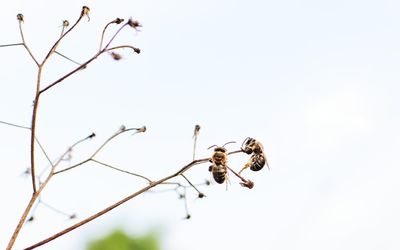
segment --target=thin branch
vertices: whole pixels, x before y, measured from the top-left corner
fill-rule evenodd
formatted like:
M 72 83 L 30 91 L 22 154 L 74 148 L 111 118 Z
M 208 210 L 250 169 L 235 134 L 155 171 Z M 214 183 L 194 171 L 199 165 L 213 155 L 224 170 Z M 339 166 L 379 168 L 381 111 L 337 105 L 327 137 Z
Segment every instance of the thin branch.
M 116 19 L 108 23 L 107 23 L 102 32 L 101 38 L 100 41 L 99 51 L 103 50 L 102 49 L 102 46 L 104 38 L 105 32 L 109 25 L 113 24 L 114 23 L 119 24 L 124 21 L 124 19 L 118 18 L 116 18 Z
M 79 65 L 79 66 L 83 65 L 78 62 L 62 54 L 57 51 L 54 51 L 54 53 L 72 62 L 75 64 Z
M 201 192 L 197 189 L 195 185 L 193 185 L 190 181 L 185 175 L 181 174 L 182 177 L 188 182 L 190 186 L 194 188 L 199 194 L 203 193 Z
M 32 178 L 33 192 L 36 192 L 35 163 L 35 149 L 36 125 L 38 109 L 39 102 L 40 96 L 40 90 L 41 78 L 42 66 L 39 66 L 37 77 L 36 92 L 32 114 L 31 129 L 31 134 L 30 143 L 31 149 L 30 153 L 31 165 L 31 174 Z
M 35 139 L 39 146 L 41 150 L 52 167 L 54 167 L 52 162 L 50 158 L 46 152 L 44 148 L 37 138 L 35 136 Z
M 34 61 L 39 68 L 40 66 L 40 65 L 38 61 L 36 59 L 27 45 L 25 40 L 23 31 L 22 26 L 23 20 L 19 20 L 19 28 L 22 41 L 22 44 L 28 52 L 31 57 Z
M 78 23 L 82 20 L 83 16 L 85 16 L 84 9 L 84 8 L 88 8 L 84 6 L 79 17 L 76 21 L 72 26 L 72 27 L 68 29 L 65 33 L 63 31 L 62 33 L 58 40 L 57 40 L 51 48 L 48 53 L 44 59 L 42 63 L 42 65 L 46 62 L 51 55 L 56 49 L 62 39 L 76 27 Z M 64 26 L 63 24 L 63 28 L 64 30 Z
M 163 178 L 157 181 L 149 183 L 147 186 L 115 203 L 102 210 L 71 226 L 33 245 L 24 249 L 27 250 L 34 249 L 51 241 L 77 228 L 82 226 L 91 221 L 101 216 L 128 201 L 137 196 L 162 183 L 179 175 L 183 173 L 192 167 L 196 165 L 208 162 L 210 158 L 202 159 L 193 161 L 180 169 L 180 170 L 173 174 Z
M 24 43 L 16 43 L 14 44 L 8 44 L 0 45 L 0 47 L 6 47 L 13 46 L 17 46 L 24 45 Z
M 141 51 L 140 49 L 133 46 L 127 45 L 120 45 L 122 46 L 117 46 L 105 49 L 105 51 L 108 51 L 106 52 L 110 51 L 115 50 L 117 49 L 128 48 L 132 49 L 135 53 L 139 54 Z
M 121 205 L 135 197 L 143 193 L 160 184 L 164 183 L 169 180 L 177 176 L 182 174 L 187 171 L 192 167 L 204 163 L 209 162 L 210 158 L 205 158 L 201 159 L 195 160 L 181 168 L 180 170 L 170 175 L 159 180 L 154 182 L 150 182 L 147 186 L 132 194 L 109 206 L 104 209 L 69 227 L 41 241 L 24 249 L 27 250 L 33 249 L 43 245 L 71 231 L 76 229 L 101 216 L 109 212 L 115 208 Z M 243 152 L 240 150 L 235 151 L 228 153 L 233 154 Z
M 144 179 L 150 183 L 153 182 L 150 179 L 142 175 L 138 174 L 128 171 L 115 167 L 105 163 L 99 161 L 92 158 L 93 159 L 89 159 L 92 161 L 104 166 L 120 172 L 121 172 L 138 177 Z
M 39 197 L 42 191 L 46 186 L 50 180 L 54 175 L 54 170 L 56 165 L 57 166 L 63 157 L 67 154 L 69 150 L 64 153 L 64 155 L 56 162 L 55 162 L 51 171 L 44 182 L 40 185 L 38 191 L 34 192 L 27 206 L 24 211 L 12 236 L 6 249 L 7 250 L 11 250 L 12 247 L 15 242 L 20 231 L 32 207 L 35 203 L 36 201 Z M 94 133 L 92 133 L 92 134 L 83 139 L 80 140 L 72 145 L 69 149 L 72 149 L 73 147 L 86 140 L 94 137 Z
M 48 87 L 43 88 L 40 92 L 40 94 L 42 94 L 46 91 L 53 87 L 64 80 L 78 71 L 87 67 L 87 65 L 97 58 L 102 53 L 98 52 L 91 58 L 78 67 L 73 70 L 60 78 L 47 86 Z
M 105 51 L 109 46 L 115 38 L 124 27 L 128 25 L 128 21 L 127 23 L 123 24 L 115 33 L 111 38 L 107 44 L 104 48 L 103 50 L 100 51 Z
M 11 250 L 23 225 L 24 224 L 29 213 L 32 207 L 39 196 L 41 192 L 46 186 L 52 177 L 53 175 L 50 174 L 42 184 L 36 192 L 34 192 L 27 206 L 24 211 L 10 240 L 6 249 L 7 250 Z
M 19 125 L 7 122 L 1 121 L 0 122 L 0 123 L 11 126 L 24 129 L 30 130 L 32 128 L 28 127 Z M 38 144 L 41 149 L 41 150 L 49 162 L 51 165 L 52 163 L 46 152 L 44 148 L 41 144 L 39 140 L 35 136 L 35 140 Z
M 75 218 L 75 214 L 70 214 L 63 211 L 45 202 L 41 199 L 39 199 L 39 203 L 43 205 L 53 211 L 57 213 L 67 217 L 71 219 L 71 218 Z
M 1 124 L 3 124 L 19 128 L 26 129 L 30 130 L 30 127 L 28 127 L 16 124 L 3 121 L 0 121 Z
M 143 131 L 143 127 L 141 128 L 132 128 L 120 130 L 116 133 L 107 139 L 92 155 L 85 160 L 72 166 L 66 168 L 61 170 L 57 171 L 54 172 L 55 175 L 75 168 L 88 162 L 93 160 L 93 159 L 109 142 L 116 137 L 121 134 L 126 132 L 134 130 L 137 131 Z

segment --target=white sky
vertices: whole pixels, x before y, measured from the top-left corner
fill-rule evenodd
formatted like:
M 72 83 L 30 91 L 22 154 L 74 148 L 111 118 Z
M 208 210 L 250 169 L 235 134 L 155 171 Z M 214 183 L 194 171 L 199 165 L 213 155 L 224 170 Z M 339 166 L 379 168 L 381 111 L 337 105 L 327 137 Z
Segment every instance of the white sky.
M 104 56 L 42 97 L 38 117 L 38 137 L 51 157 L 55 158 L 71 144 L 95 130 L 99 137 L 74 152 L 74 162 L 89 154 L 122 124 L 131 127 L 148 126 L 148 133 L 132 136 L 122 136 L 97 157 L 111 164 L 144 174 L 155 179 L 173 172 L 191 160 L 193 126 L 199 123 L 202 127 L 198 147 L 199 158 L 209 156 L 208 146 L 234 140 L 240 142 L 249 135 L 263 141 L 272 171 L 244 172 L 256 185 L 253 190 L 244 190 L 233 177 L 228 192 L 223 184 L 200 188 L 208 197 L 199 201 L 194 192 L 189 192 L 188 203 L 192 219 L 188 221 L 181 220 L 185 215 L 183 204 L 174 192 L 144 195 L 118 208 L 100 219 L 46 245 L 42 249 L 83 249 L 86 241 L 121 226 L 134 235 L 155 229 L 160 231 L 164 250 L 238 249 L 365 249 L 399 249 L 400 202 L 398 196 L 400 170 L 398 152 L 400 144 L 399 127 L 400 10 L 399 1 L 254 1 L 177 1 L 26 1 L 18 0 L 2 3 L 0 10 L 0 44 L 20 42 L 16 14 L 24 13 L 26 39 L 36 55 L 41 59 L 59 34 L 61 21 L 67 19 L 72 23 L 78 16 L 83 5 L 89 5 L 91 21 L 82 23 L 59 47 L 59 51 L 81 62 L 95 53 L 102 26 L 116 17 L 138 19 L 144 25 L 140 33 L 124 32 L 116 41 L 126 43 L 131 42 L 143 50 L 139 56 L 123 50 L 124 59 L 118 62 Z M 93 165 L 88 165 L 55 178 L 41 197 L 48 203 L 83 218 L 120 199 L 143 185 L 143 181 Z M 5 246 L 31 193 L 31 180 L 20 176 L 29 164 L 29 134 L 25 131 L 0 124 L 0 164 L 2 176 L 0 192 L 3 202 L 0 218 L 0 248 Z M 34 64 L 22 47 L 0 48 L 0 120 L 29 126 L 36 74 Z M 42 206 L 37 209 L 37 220 L 23 229 L 15 249 L 26 247 L 68 226 L 71 222 Z M 55 55 L 44 72 L 44 85 L 75 66 Z M 210 177 L 204 164 L 187 174 L 196 183 Z M 230 160 L 231 167 L 238 169 L 246 160 L 245 156 L 233 156 Z M 44 157 L 38 152 L 38 164 L 47 165 Z M 237 149 L 238 145 L 228 145 L 231 150 Z

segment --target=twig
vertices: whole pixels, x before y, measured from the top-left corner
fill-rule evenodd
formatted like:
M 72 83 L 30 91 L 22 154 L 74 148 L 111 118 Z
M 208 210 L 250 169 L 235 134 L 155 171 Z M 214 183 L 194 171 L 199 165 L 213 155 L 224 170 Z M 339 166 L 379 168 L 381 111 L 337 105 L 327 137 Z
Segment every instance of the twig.
M 27 129 L 30 130 L 30 127 L 28 127 L 16 124 L 3 121 L 0 121 L 1 124 L 3 124 L 19 128 Z
M 130 200 L 135 197 L 160 184 L 183 173 L 195 165 L 203 163 L 208 162 L 210 158 L 202 159 L 193 161 L 185 166 L 175 173 L 159 180 L 154 182 L 149 183 L 147 186 L 115 203 L 102 210 L 71 226 L 33 245 L 29 247 L 25 248 L 25 250 L 33 249 L 38 247 L 51 241 L 89 222 L 101 216 L 119 206 Z
M 29 247 L 24 249 L 27 250 L 33 249 L 43 245 L 71 231 L 76 229 L 97 218 L 103 215 L 117 207 L 121 205 L 135 197 L 143 193 L 160 184 L 162 184 L 171 179 L 177 176 L 182 174 L 188 170 L 192 167 L 204 163 L 209 162 L 210 158 L 206 158 L 195 160 L 181 168 L 180 170 L 175 173 L 161 179 L 157 181 L 151 182 L 145 187 L 139 190 L 115 203 L 77 223 L 49 237 Z M 229 153 L 229 154 L 233 154 L 242 152 L 241 150 L 237 150 Z
M 54 175 L 54 170 L 64 156 L 64 155 L 69 152 L 67 150 L 62 157 L 56 162 L 53 165 L 53 167 L 51 171 L 44 182 L 40 185 L 38 191 L 34 192 L 29 202 L 22 215 L 12 236 L 6 249 L 7 250 L 11 250 L 12 247 L 15 242 L 18 235 L 32 207 L 35 203 L 36 201 L 39 197 L 42 191 Z M 71 149 L 80 143 L 86 140 L 94 137 L 94 133 L 85 138 L 78 141 L 72 145 L 69 149 Z
M 84 6 L 82 9 L 81 13 L 79 17 L 76 21 L 72 26 L 72 27 L 68 29 L 65 33 L 63 31 L 62 33 L 58 40 L 56 41 L 47 54 L 44 59 L 41 65 L 45 64 L 45 63 L 51 55 L 56 49 L 60 42 L 66 35 L 72 31 L 85 15 L 84 9 L 88 7 Z M 64 26 L 63 24 L 63 28 L 64 30 Z
M 16 43 L 14 44 L 8 44 L 0 45 L 0 47 L 6 47 L 13 46 L 17 46 L 24 45 L 24 43 Z
M 54 53 L 72 62 L 78 65 L 82 65 L 80 63 L 74 60 L 73 60 L 70 58 L 62 54 L 57 51 L 54 51 Z
M 92 161 L 104 166 L 120 172 L 121 172 L 138 177 L 144 179 L 150 183 L 153 182 L 150 179 L 142 175 L 128 171 L 115 167 L 105 163 L 99 161 L 92 158 L 93 159 L 89 159 Z
M 116 19 L 108 23 L 107 23 L 102 32 L 101 38 L 100 41 L 99 51 L 103 50 L 102 49 L 102 46 L 104 38 L 105 32 L 109 25 L 113 24 L 114 23 L 119 24 L 124 21 L 124 19 L 118 18 L 116 18 Z
M 39 196 L 41 192 L 46 186 L 52 177 L 53 175 L 50 174 L 42 184 L 36 192 L 34 192 L 27 206 L 24 211 L 10 240 L 6 249 L 7 250 L 11 250 L 23 225 L 24 224 L 29 213 L 32 207 Z
M 107 139 L 92 155 L 85 160 L 74 165 L 61 170 L 57 171 L 54 172 L 54 175 L 59 174 L 66 171 L 73 169 L 90 161 L 92 161 L 95 156 L 113 139 L 119 135 L 126 132 L 134 130 L 138 131 L 142 131 L 142 128 L 130 128 L 128 129 L 120 130 L 116 133 Z
M 20 33 L 22 41 L 22 45 L 24 46 L 27 51 L 38 67 L 40 67 L 40 65 L 38 61 L 36 59 L 27 45 L 25 41 L 24 35 L 22 27 L 23 19 L 19 19 L 20 15 L 22 16 L 22 14 L 18 14 L 19 26 Z

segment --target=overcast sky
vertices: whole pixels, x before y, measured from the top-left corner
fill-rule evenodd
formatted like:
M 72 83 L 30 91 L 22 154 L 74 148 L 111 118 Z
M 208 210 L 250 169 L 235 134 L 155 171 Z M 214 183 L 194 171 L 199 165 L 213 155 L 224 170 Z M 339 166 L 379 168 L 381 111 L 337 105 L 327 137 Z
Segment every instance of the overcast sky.
M 400 73 L 400 3 L 396 1 L 292 1 L 208 1 L 179 0 L 131 1 L 26 1 L 3 1 L 0 10 L 0 44 L 19 43 L 20 39 L 16 14 L 23 12 L 26 41 L 40 60 L 60 34 L 62 20 L 75 21 L 84 5 L 90 6 L 90 22 L 83 21 L 74 32 L 63 41 L 58 51 L 80 62 L 90 58 L 97 50 L 102 27 L 115 17 L 138 19 L 143 25 L 140 31 L 124 30 L 114 44 L 132 44 L 142 49 L 140 56 L 126 50 L 120 51 L 123 59 L 117 62 L 105 55 L 85 69 L 42 96 L 38 114 L 37 137 L 53 160 L 73 143 L 95 131 L 98 136 L 75 151 L 71 164 L 87 156 L 123 124 L 129 127 L 148 126 L 145 134 L 125 135 L 115 141 L 98 156 L 100 160 L 156 179 L 171 173 L 191 161 L 193 145 L 192 135 L 195 123 L 202 126 L 197 147 L 197 157 L 209 157 L 212 151 L 206 149 L 213 144 L 220 145 L 233 140 L 239 143 L 226 146 L 234 151 L 247 136 L 255 137 L 264 144 L 271 169 L 254 173 L 248 170 L 243 174 L 255 182 L 254 190 L 241 188 L 233 175 L 227 192 L 224 185 L 199 186 L 208 197 L 200 200 L 192 189 L 188 193 L 188 208 L 192 218 L 186 222 L 184 205 L 175 192 L 147 193 L 83 227 L 46 245 L 42 249 L 84 249 L 85 242 L 120 226 L 132 234 L 140 234 L 153 230 L 159 231 L 163 250 L 238 249 L 305 249 L 309 250 L 330 249 L 399 249 L 400 201 L 398 197 L 400 169 L 398 153 L 400 145 L 399 87 Z M 79 221 L 145 185 L 142 180 L 89 164 L 55 177 L 42 195 L 42 200 L 69 213 L 77 213 Z M 29 133 L 25 130 L 0 124 L 0 164 L 2 176 L 0 194 L 3 200 L 0 216 L 0 248 L 6 245 L 31 194 L 31 180 L 22 174 L 29 165 Z M 37 67 L 22 47 L 0 48 L 0 120 L 26 126 L 30 125 Z M 15 249 L 26 247 L 74 223 L 40 204 L 35 214 L 36 220 L 24 227 Z M 43 72 L 43 84 L 47 85 L 76 66 L 55 54 Z M 207 163 L 187 173 L 192 182 L 199 183 L 210 177 Z M 240 169 L 247 159 L 245 155 L 236 155 L 229 158 L 230 167 Z M 46 159 L 38 152 L 39 169 L 46 167 Z

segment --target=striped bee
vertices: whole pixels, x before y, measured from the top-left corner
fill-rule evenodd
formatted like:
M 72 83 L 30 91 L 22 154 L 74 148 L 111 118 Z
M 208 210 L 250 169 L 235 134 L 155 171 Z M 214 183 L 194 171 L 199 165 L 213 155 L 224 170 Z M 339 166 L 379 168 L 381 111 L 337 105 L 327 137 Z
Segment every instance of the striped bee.
M 220 184 L 224 183 L 227 179 L 227 157 L 227 150 L 225 149 L 225 145 L 226 145 L 234 142 L 230 142 L 226 143 L 221 147 L 214 145 L 210 147 L 209 148 L 215 147 L 214 152 L 212 156 L 210 161 L 212 164 L 209 168 L 209 170 L 212 174 L 215 181 Z
M 253 171 L 258 171 L 262 169 L 266 164 L 269 170 L 269 166 L 261 143 L 252 138 L 249 137 L 245 139 L 245 140 L 242 144 L 242 151 L 246 153 L 247 154 L 251 154 L 251 156 L 249 160 L 245 165 L 240 171 L 239 174 L 244 170 L 248 168 L 249 168 Z

